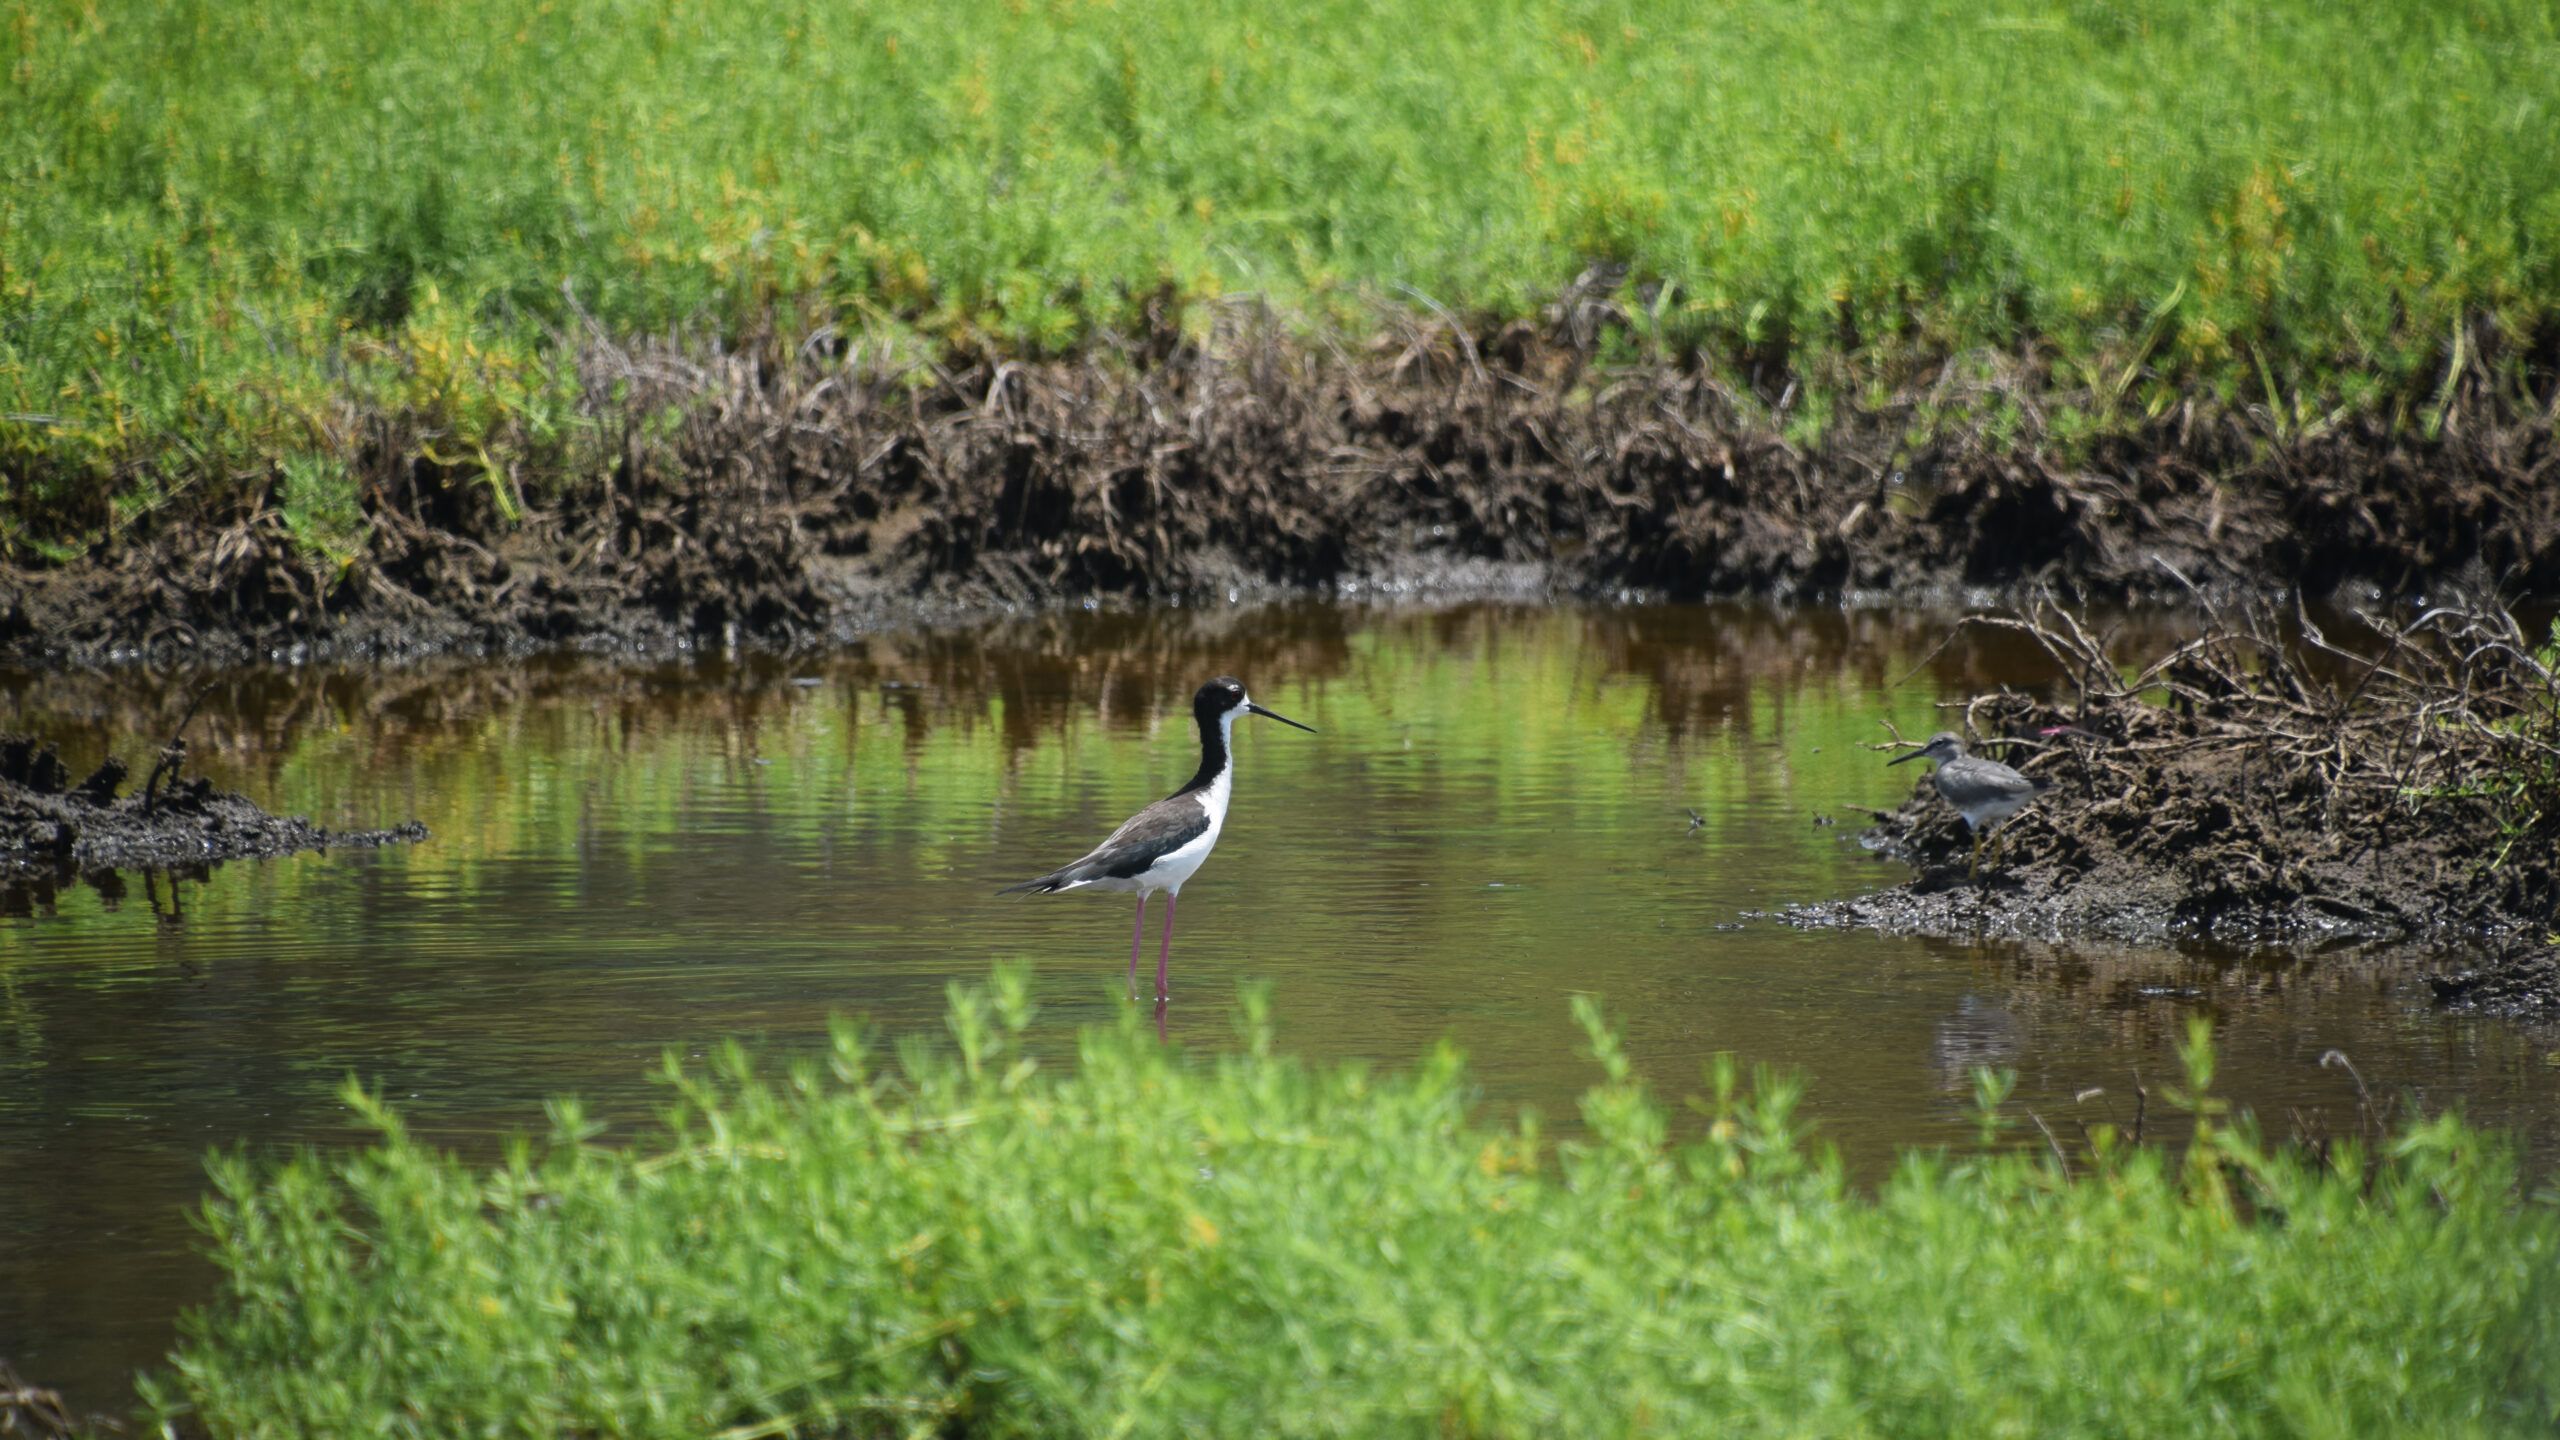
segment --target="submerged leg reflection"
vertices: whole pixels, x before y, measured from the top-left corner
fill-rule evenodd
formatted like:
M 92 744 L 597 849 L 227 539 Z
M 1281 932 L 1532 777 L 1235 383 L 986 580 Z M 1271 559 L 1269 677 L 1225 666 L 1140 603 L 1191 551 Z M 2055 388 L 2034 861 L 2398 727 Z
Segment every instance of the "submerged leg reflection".
M 1163 919 L 1161 944 L 1156 979 L 1156 995 L 1159 1003 L 1169 998 L 1168 975 L 1170 946 L 1174 923 L 1177 895 L 1169 890 Z
M 1137 999 L 1136 978 L 1142 947 L 1145 920 L 1144 913 L 1146 895 L 1142 890 L 1138 895 L 1136 919 L 1127 983 L 1129 999 Z

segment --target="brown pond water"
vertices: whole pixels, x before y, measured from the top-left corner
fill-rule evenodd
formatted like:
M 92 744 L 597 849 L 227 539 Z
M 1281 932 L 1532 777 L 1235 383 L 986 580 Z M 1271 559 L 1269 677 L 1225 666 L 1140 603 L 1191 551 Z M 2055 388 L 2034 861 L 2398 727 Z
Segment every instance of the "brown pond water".
M 2130 1117 L 2135 1077 L 2167 1080 L 2189 1015 L 2219 1024 L 2224 1093 L 2281 1126 L 2296 1112 L 2351 1130 L 2354 1092 L 2319 1056 L 2342 1048 L 2376 1087 L 2517 1129 L 2540 1157 L 2560 1152 L 2560 1072 L 2552 1038 L 2428 1011 L 2408 976 L 2417 953 L 2371 948 L 2263 953 L 1913 939 L 1795 930 L 1752 913 L 1898 882 L 1905 872 L 1856 846 L 1857 807 L 1896 804 L 1913 780 L 1864 749 L 1884 719 L 1925 733 L 1939 699 L 2050 678 L 2033 658 L 1983 637 L 1935 651 L 1951 617 L 1699 607 L 1556 609 L 1476 604 L 1433 608 L 1303 606 L 1040 616 L 968 632 L 897 634 L 821 658 L 619 666 L 592 660 L 437 665 L 385 673 L 278 669 L 217 676 L 189 732 L 198 767 L 223 785 L 337 826 L 424 819 L 426 845 L 0 892 L 0 1356 L 84 1406 L 117 1407 L 212 1281 L 187 1220 L 212 1146 L 280 1147 L 356 1139 L 332 1092 L 350 1072 L 387 1087 L 421 1131 L 475 1152 L 540 1123 L 544 1097 L 574 1090 L 629 1132 L 652 1108 L 651 1062 L 738 1033 L 783 1052 L 819 1042 L 830 1014 L 862 1013 L 893 1033 L 938 1027 L 945 985 L 1014 958 L 1033 965 L 1051 1045 L 1114 1013 L 1129 934 L 1126 896 L 994 897 L 994 888 L 1066 861 L 1194 767 L 1187 695 L 1222 670 L 1321 736 L 1247 722 L 1234 816 L 1181 908 L 1168 1037 L 1200 1050 L 1226 1044 L 1234 985 L 1270 981 L 1283 1043 L 1310 1055 L 1405 1062 L 1447 1034 L 1470 1052 L 1489 1104 L 1531 1104 L 1561 1123 L 1592 1076 L 1567 1011 L 1575 991 L 1601 995 L 1650 1079 L 1684 1091 L 1719 1050 L 1808 1072 L 1811 1115 L 1868 1177 L 1904 1145 L 1969 1144 L 1969 1066 L 2015 1066 L 2020 1100 L 2053 1122 Z M 61 740 L 76 770 L 106 745 L 146 755 L 202 680 L 133 673 L 0 677 L 7 724 Z

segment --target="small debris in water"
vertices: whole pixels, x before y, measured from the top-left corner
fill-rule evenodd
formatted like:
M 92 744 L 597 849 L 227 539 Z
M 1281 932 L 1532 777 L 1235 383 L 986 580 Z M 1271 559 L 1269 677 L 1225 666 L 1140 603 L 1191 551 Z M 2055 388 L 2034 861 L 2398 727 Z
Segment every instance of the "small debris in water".
M 119 795 L 132 771 L 111 755 L 77 783 L 51 744 L 28 735 L 0 736 L 0 877 L 15 879 L 129 867 L 166 866 L 337 847 L 375 847 L 425 839 L 425 827 L 415 822 L 379 831 L 333 831 L 303 818 L 270 814 L 242 796 L 216 790 L 208 777 L 182 778 L 189 750 L 181 734 L 172 734 L 134 794 Z

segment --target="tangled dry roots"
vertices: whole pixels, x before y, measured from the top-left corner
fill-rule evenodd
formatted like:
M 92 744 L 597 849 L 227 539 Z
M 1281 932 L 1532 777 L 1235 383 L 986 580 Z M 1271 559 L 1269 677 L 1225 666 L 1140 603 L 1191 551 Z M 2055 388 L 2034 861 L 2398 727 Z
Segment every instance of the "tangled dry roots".
M 33 1440 L 63 1440 L 84 1433 L 84 1429 L 71 1413 L 57 1392 L 25 1383 L 5 1360 L 0 1360 L 0 1435 L 29 1437 Z
M 1962 703 L 1963 722 L 1987 749 L 2055 787 L 2004 831 L 1997 880 L 1980 894 L 1963 887 L 1964 827 L 1924 784 L 1877 831 L 1924 871 L 1908 889 L 1848 903 L 1843 918 L 1904 926 L 1988 914 L 2103 933 L 2269 938 L 2304 933 L 2543 935 L 2560 906 L 2560 676 L 2505 609 L 2472 599 L 2438 606 L 2403 624 L 2355 614 L 2353 643 L 2334 641 L 2306 609 L 2199 599 L 2201 633 L 2142 666 L 2122 666 L 2079 617 L 2051 602 L 1967 622 L 2026 634 L 2065 671 L 2075 698 L 2059 704 L 1999 693 Z
M 118 648 L 201 654 L 322 644 L 349 651 L 740 638 L 785 645 L 842 632 L 884 595 L 998 603 L 1335 584 L 1411 554 L 1544 565 L 1565 589 L 1807 598 L 1965 586 L 2055 586 L 2092 600 L 2172 592 L 2156 556 L 2202 581 L 2323 592 L 2352 579 L 2402 587 L 2475 565 L 2532 594 L 2560 593 L 2560 492 L 2552 426 L 2514 397 L 2457 393 L 2440 434 L 2423 442 L 2377 418 L 2294 432 L 2246 409 L 2193 402 L 2082 444 L 2056 438 L 2047 409 L 2102 403 L 2006 356 L 1960 356 L 1832 419 L 1814 440 L 1790 439 L 1796 381 L 1729 382 L 1676 362 L 1601 369 L 1580 329 L 1517 325 L 1489 334 L 1417 323 L 1356 353 L 1245 318 L 1204 346 L 1161 337 L 1070 360 L 894 363 L 823 332 L 798 343 L 625 345 L 599 333 L 584 338 L 572 439 L 501 438 L 463 462 L 433 416 L 343 415 L 333 425 L 363 492 L 366 530 L 337 561 L 317 557 L 289 531 L 272 486 L 232 513 L 166 508 L 73 565 L 0 572 L 0 653 L 58 657 Z

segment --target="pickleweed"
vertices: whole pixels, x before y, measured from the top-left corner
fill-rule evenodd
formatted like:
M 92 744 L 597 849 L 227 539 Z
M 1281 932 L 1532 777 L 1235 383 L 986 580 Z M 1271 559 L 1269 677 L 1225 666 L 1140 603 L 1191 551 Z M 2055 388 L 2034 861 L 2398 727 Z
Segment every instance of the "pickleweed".
M 613 0 L 349 6 L 324 0 L 126 3 L 0 2 L 0 473 L 0 546 L 42 556 L 110 534 L 176 497 L 224 514 L 382 439 L 509 519 L 618 460 L 628 416 L 580 400 L 580 348 L 684 331 L 714 348 L 854 342 L 921 355 L 1057 356 L 1114 335 L 1198 342 L 1238 296 L 1357 343 L 1425 315 L 1493 328 L 1561 308 L 1601 360 L 1696 357 L 1726 376 L 1790 376 L 1776 421 L 1798 446 L 1926 367 L 1955 367 L 1911 389 L 1912 425 L 1999 436 L 2020 420 L 2016 357 L 2037 356 L 2053 435 L 2076 444 L 2209 397 L 2279 439 L 2338 432 L 2355 418 L 2434 438 L 2468 395 L 2500 396 L 2535 364 L 2560 308 L 2560 148 L 2550 145 L 2560 12 L 2536 0 L 2222 7 L 1864 2 L 1601 12 L 1567 0 L 1224 7 L 1177 3 L 817 6 L 786 0 L 634 10 Z M 343 528 L 295 530 L 326 561 Z
M 2560 1416 L 2560 1213 L 2524 1196 L 2507 1146 L 2447 1115 L 2418 1120 L 2374 1148 L 2271 1146 L 2239 1115 L 2198 1127 L 2184 1154 L 2107 1135 L 2068 1155 L 2056 1144 L 1913 1152 L 1872 1192 L 1856 1189 L 1792 1116 L 1802 1083 L 1716 1061 L 1695 1114 L 1654 1101 L 1595 1004 L 1578 1006 L 1598 1069 L 1575 1136 L 1479 1114 L 1462 1063 L 1445 1047 L 1405 1072 L 1309 1065 L 1271 1053 L 1267 997 L 1247 997 L 1239 1052 L 1210 1059 L 1164 1048 L 1139 1019 L 1085 1032 L 1072 1073 L 1013 1062 L 1033 1015 L 1016 974 L 953 992 L 949 1045 L 877 1043 L 841 1026 L 827 1059 L 773 1078 L 739 1047 L 667 1071 L 675 1097 L 656 1133 L 604 1147 L 572 1104 L 555 1105 L 550 1134 L 483 1170 L 419 1144 L 380 1097 L 351 1080 L 345 1097 L 379 1137 L 366 1149 L 263 1164 L 217 1156 L 203 1223 L 224 1284 L 146 1394 L 176 1434 L 798 1435 L 2295 1434 L 2547 1434 Z M 2207 1113 L 2211 1042 L 2200 1026 L 2187 1045 L 2185 1106 Z M 1978 1081 L 1987 1136 L 2008 1081 L 1985 1070 Z

